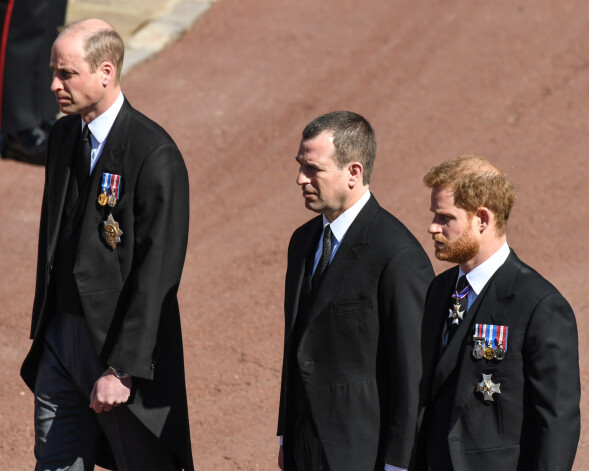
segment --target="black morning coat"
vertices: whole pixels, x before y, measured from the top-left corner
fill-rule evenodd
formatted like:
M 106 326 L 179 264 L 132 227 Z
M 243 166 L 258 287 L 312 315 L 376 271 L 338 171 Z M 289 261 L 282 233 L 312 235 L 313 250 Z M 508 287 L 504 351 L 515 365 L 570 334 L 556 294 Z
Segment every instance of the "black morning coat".
M 302 284 L 310 280 L 306 276 L 322 232 L 322 216 L 315 218 L 296 230 L 291 239 L 288 251 L 288 265 L 285 283 L 285 340 L 278 434 L 284 436 L 285 471 L 295 470 L 292 451 L 293 424 L 296 419 L 289 387 L 289 377 L 298 365 L 314 422 L 330 468 L 339 471 L 382 470 L 385 463 L 407 468 L 411 459 L 416 431 L 419 383 L 421 374 L 420 351 L 420 330 L 426 291 L 434 273 L 429 260 L 419 243 L 401 222 L 382 208 L 372 195 L 348 230 L 327 271 L 308 313 L 309 322 L 297 345 L 294 325 L 297 319 Z
M 539 274 L 521 261 L 512 250 L 508 258 L 489 281 L 469 310 L 446 350 L 442 352 L 442 338 L 451 297 L 458 275 L 457 266 L 436 277 L 429 289 L 423 325 L 423 371 L 420 437 L 417 456 L 423 458 L 416 469 L 422 471 L 428 469 L 425 459 L 427 449 L 433 445 L 426 441 L 428 422 L 432 406 L 440 396 L 448 398 L 440 405 L 449 410 L 449 430 L 431 430 L 429 435 L 448 442 L 453 470 L 460 471 L 483 469 L 507 471 L 564 471 L 572 468 L 580 432 L 580 385 L 577 329 L 573 311 L 561 294 Z M 476 323 L 508 327 L 505 357 L 501 360 L 477 358 L 472 355 Z M 482 393 L 476 390 L 484 375 L 491 375 L 492 383 L 498 383 L 500 392 L 492 394 L 493 401 L 485 401 Z M 428 463 L 435 470 L 436 463 Z
M 183 469 L 193 470 L 185 383 L 183 353 L 177 294 L 187 246 L 189 217 L 189 192 L 187 171 L 182 156 L 170 136 L 158 125 L 137 111 L 125 100 L 110 132 L 100 157 L 90 177 L 88 197 L 79 215 L 81 224 L 74 276 L 91 337 L 104 366 L 113 365 L 133 375 L 133 388 L 129 408 L 143 424 L 171 448 Z M 50 134 L 39 239 L 37 278 L 31 330 L 32 346 L 20 373 L 32 391 L 42 348 L 44 330 L 53 308 L 51 281 L 54 256 L 59 235 L 71 165 L 81 131 L 80 115 L 59 119 Z M 121 175 L 120 199 L 114 207 L 98 205 L 103 172 Z M 105 240 L 103 223 L 110 212 L 124 233 L 114 250 Z M 109 448 L 97 460 L 102 466 L 113 467 Z

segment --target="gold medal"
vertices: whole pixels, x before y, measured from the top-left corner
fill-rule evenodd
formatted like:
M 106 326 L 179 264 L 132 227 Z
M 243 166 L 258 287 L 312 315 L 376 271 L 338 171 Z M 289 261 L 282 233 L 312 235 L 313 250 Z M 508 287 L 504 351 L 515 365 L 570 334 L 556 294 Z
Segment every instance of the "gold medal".
M 100 206 L 105 206 L 107 203 L 108 198 L 106 192 L 104 192 L 100 194 L 98 198 L 98 202 Z
M 120 236 L 124 233 L 119 229 L 119 223 L 114 220 L 112 214 L 109 214 L 107 220 L 103 222 L 104 226 L 104 235 L 107 242 L 114 250 L 116 248 L 117 244 L 121 242 Z
M 487 348 L 485 348 L 484 353 L 484 358 L 488 360 L 490 360 L 494 358 L 495 351 L 494 350 L 492 347 L 492 343 L 490 341 L 489 344 Z

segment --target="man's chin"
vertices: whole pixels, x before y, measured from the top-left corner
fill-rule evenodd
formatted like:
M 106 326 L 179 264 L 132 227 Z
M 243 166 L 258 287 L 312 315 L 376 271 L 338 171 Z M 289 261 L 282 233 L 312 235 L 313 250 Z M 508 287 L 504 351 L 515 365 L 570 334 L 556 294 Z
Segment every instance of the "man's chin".
M 69 105 L 60 105 L 59 108 L 60 108 L 60 112 L 64 114 L 75 114 L 75 113 Z
M 306 200 L 305 201 L 305 207 L 309 210 L 317 213 L 321 213 L 321 208 L 316 204 L 318 203 Z
M 436 249 L 435 254 L 436 258 L 441 261 L 446 262 L 462 265 L 470 260 L 474 254 L 459 252 L 450 252 Z
M 435 255 L 438 260 L 448 262 L 452 262 L 452 260 L 450 260 L 449 254 L 442 249 L 435 249 Z

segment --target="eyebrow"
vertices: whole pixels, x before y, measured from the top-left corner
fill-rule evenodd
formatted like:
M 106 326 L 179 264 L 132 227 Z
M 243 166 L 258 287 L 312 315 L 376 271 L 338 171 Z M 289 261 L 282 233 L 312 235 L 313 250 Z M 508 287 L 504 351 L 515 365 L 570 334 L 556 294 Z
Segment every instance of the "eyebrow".
M 314 164 L 310 164 L 307 158 L 303 155 L 298 154 L 295 158 L 295 159 L 299 164 L 304 165 L 308 165 L 312 166 Z
M 439 215 L 448 217 L 452 217 L 454 216 L 450 213 L 446 211 L 438 209 L 439 210 L 434 210 L 431 206 L 430 208 L 430 212 L 434 213 L 435 215 Z

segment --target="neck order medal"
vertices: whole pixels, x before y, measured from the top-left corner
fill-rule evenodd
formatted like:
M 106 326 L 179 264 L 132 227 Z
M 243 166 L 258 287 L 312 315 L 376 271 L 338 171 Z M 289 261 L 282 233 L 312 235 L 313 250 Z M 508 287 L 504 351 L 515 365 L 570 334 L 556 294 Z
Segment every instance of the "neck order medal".
M 470 285 L 468 285 L 459 293 L 456 289 L 452 295 L 454 302 L 453 307 L 449 311 L 448 319 L 452 319 L 451 324 L 459 325 L 463 318 L 465 310 L 461 310 L 461 301 L 467 296 L 470 291 Z

